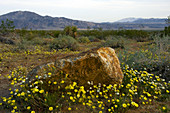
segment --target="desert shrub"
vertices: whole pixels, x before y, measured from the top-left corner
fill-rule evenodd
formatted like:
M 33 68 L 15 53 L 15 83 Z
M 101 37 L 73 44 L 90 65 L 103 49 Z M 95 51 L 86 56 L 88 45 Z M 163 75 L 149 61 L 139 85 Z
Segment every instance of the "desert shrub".
M 26 40 L 27 39 L 23 39 L 19 42 L 18 43 L 16 48 L 14 48 L 14 51 L 23 50 L 27 50 L 28 48 L 31 44 L 31 42 Z
M 108 47 L 114 48 L 118 48 L 119 47 L 124 48 L 124 41 L 122 37 L 114 37 L 110 36 L 108 37 L 107 37 L 105 42 L 104 42 L 103 46 Z
M 14 22 L 8 19 L 4 20 L 6 21 L 2 20 L 0 26 L 0 33 L 3 35 L 5 35 L 14 30 L 15 26 L 14 27 Z
M 36 37 L 32 39 L 31 42 L 33 45 L 41 45 L 45 44 L 44 40 L 38 37 Z
M 21 36 L 19 37 L 24 37 L 28 32 L 29 31 L 24 28 L 20 29 L 17 29 L 17 33 Z
M 157 36 L 153 38 L 154 40 L 155 45 L 156 43 L 155 47 L 156 45 L 157 50 L 159 53 L 164 51 L 165 52 L 170 52 L 170 47 L 169 46 L 170 40 L 170 36 L 159 37 Z
M 156 37 L 154 42 L 153 44 L 149 46 L 144 49 L 139 48 L 139 50 L 135 51 L 131 51 L 125 50 L 122 52 L 121 52 L 118 54 L 120 62 L 124 62 L 124 63 L 129 65 L 130 67 L 135 68 L 139 70 L 146 70 L 151 73 L 158 74 L 159 76 L 159 74 L 168 81 L 170 80 L 169 75 L 170 71 L 169 70 L 170 61 L 169 56 L 169 37 L 165 37 L 161 38 L 160 37 Z
M 79 37 L 78 40 L 80 43 L 89 43 L 90 41 L 88 37 Z
M 105 40 L 106 37 L 113 36 L 120 36 L 125 37 L 131 39 L 133 39 L 139 41 L 143 41 L 141 42 L 149 40 L 149 36 L 153 34 L 154 32 L 154 34 L 158 34 L 161 32 L 157 31 L 152 32 L 154 31 L 150 31 L 134 30 L 101 30 L 103 31 L 99 30 L 88 30 L 84 31 L 86 30 L 82 31 L 84 30 L 80 31 L 77 33 L 81 36 L 85 36 L 90 37 L 88 36 L 93 36 L 101 40 Z
M 97 38 L 93 36 L 90 36 L 88 37 L 91 42 L 100 42 L 100 39 Z
M 54 38 L 50 35 L 48 34 L 43 37 L 45 38 Z
M 67 48 L 73 50 L 74 50 L 78 49 L 78 45 L 79 47 L 77 40 L 76 41 L 73 37 L 67 36 L 60 36 L 59 38 L 55 38 L 52 43 L 51 43 L 49 47 L 51 48 L 49 49 L 63 49 Z
M 59 36 L 61 33 L 61 31 L 56 31 L 53 33 L 53 37 L 59 37 Z
M 88 37 L 91 42 L 94 42 L 95 41 L 95 37 L 94 36 L 90 36 Z
M 2 58 L 4 57 L 0 56 L 0 62 L 4 59 Z
M 163 33 L 167 36 L 170 36 L 170 26 L 166 27 L 165 27 L 163 32 L 165 32 Z
M 63 31 L 65 35 L 70 36 L 76 38 L 77 36 L 77 27 L 75 26 L 66 26 Z
M 30 41 L 34 39 L 36 36 L 37 38 L 37 34 L 36 34 L 31 31 L 28 31 L 30 32 L 26 32 L 28 33 L 24 36 L 26 40 Z
M 53 42 L 53 39 L 55 38 L 43 38 L 43 43 L 44 45 L 48 45 Z
M 8 38 L 4 37 L 1 37 L 0 35 L 0 42 L 7 44 L 15 45 L 15 42 L 12 40 Z
M 30 40 L 27 39 L 27 37 L 20 37 L 20 41 L 18 41 L 16 45 L 17 45 L 16 48 L 13 48 L 13 51 L 18 51 L 22 50 L 27 51 L 29 49 L 30 49 L 36 45 L 44 45 L 45 41 L 44 40 L 39 38 L 40 37 L 36 37 Z

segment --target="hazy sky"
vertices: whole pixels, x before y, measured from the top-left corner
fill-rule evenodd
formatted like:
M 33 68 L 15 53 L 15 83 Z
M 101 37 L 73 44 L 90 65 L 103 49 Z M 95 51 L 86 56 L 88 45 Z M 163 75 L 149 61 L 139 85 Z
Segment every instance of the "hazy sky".
M 157 18 L 167 18 L 168 15 L 170 15 L 170 0 L 0 0 L 0 15 L 10 12 L 15 11 L 21 10 L 22 11 L 31 11 L 39 14 L 44 16 L 47 15 L 55 17 L 65 17 L 73 19 L 74 19 L 97 22 L 112 22 L 123 18 L 132 17 L 141 17 L 148 18 L 152 17 Z

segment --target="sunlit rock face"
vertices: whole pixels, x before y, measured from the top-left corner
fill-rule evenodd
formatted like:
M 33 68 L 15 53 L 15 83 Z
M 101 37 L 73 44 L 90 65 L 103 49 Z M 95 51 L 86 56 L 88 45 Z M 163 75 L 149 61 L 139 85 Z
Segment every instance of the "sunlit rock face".
M 51 78 L 48 79 L 56 79 L 60 78 L 61 74 L 60 73 L 61 71 L 66 74 L 68 74 L 68 80 L 73 82 L 74 81 L 78 83 L 78 85 L 82 85 L 86 86 L 88 81 L 93 81 L 93 84 L 97 84 L 99 83 L 108 85 L 111 84 L 122 84 L 123 74 L 121 70 L 119 61 L 114 49 L 113 49 L 109 47 L 104 47 L 97 49 L 93 49 L 79 54 L 73 55 L 68 56 L 57 59 L 56 62 L 53 62 L 46 64 L 38 66 L 28 73 L 26 83 L 29 81 L 35 80 L 35 76 L 38 75 L 43 75 L 44 72 L 45 69 L 46 71 L 52 69 L 49 67 L 55 67 L 55 72 L 50 71 L 48 71 L 53 73 Z
M 97 83 L 106 84 L 121 84 L 123 77 L 122 71 L 121 70 L 119 61 L 114 49 L 113 49 L 109 47 L 102 47 L 102 48 L 91 50 L 93 51 L 85 52 L 77 56 L 74 56 L 69 58 L 61 59 L 56 61 L 56 66 L 66 73 L 69 74 L 69 78 L 74 81 L 76 81 L 80 84 L 78 85 L 83 85 L 87 84 L 87 81 L 93 81 L 94 84 L 99 84 Z

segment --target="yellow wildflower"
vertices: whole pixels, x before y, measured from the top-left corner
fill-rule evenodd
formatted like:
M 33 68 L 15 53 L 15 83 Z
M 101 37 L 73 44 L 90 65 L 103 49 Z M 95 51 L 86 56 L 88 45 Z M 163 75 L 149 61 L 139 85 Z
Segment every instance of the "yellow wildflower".
M 48 75 L 51 76 L 53 74 L 49 72 Z
M 166 110 L 166 107 L 162 107 L 163 110 Z
M 108 109 L 109 113 L 111 110 L 112 109 Z
M 127 106 L 124 102 L 122 105 L 125 109 Z
M 57 84 L 57 82 L 53 82 L 53 84 Z
M 49 107 L 49 111 L 52 111 L 53 109 L 53 107 Z
M 27 108 L 29 111 L 31 107 L 29 106 Z
M 70 112 L 71 108 L 71 107 L 69 107 L 68 109 Z
M 61 83 L 64 83 L 64 80 L 62 80 Z
M 25 94 L 25 92 L 23 92 L 22 91 L 21 96 L 24 96 Z
M 17 106 L 14 106 L 13 109 L 17 109 Z
M 44 91 L 45 90 L 40 90 L 39 93 L 43 93 Z

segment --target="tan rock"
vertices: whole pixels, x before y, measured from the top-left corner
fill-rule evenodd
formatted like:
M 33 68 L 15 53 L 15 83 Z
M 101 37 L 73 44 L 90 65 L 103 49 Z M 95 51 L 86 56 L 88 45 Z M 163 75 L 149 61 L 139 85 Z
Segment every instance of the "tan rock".
M 83 53 L 79 56 L 75 57 L 71 57 L 66 59 L 61 59 L 56 62 L 56 66 L 58 67 L 66 73 L 69 74 L 71 80 L 76 81 L 80 84 L 78 85 L 83 85 L 87 84 L 87 81 L 93 81 L 94 84 L 99 84 L 97 83 L 106 84 L 121 84 L 123 77 L 122 71 L 121 70 L 119 61 L 114 49 L 113 49 L 109 47 L 101 47 L 103 48 L 96 49 L 92 51 Z

